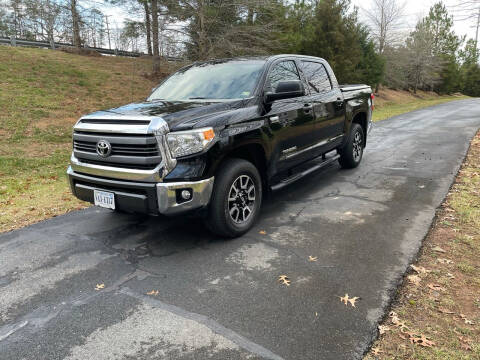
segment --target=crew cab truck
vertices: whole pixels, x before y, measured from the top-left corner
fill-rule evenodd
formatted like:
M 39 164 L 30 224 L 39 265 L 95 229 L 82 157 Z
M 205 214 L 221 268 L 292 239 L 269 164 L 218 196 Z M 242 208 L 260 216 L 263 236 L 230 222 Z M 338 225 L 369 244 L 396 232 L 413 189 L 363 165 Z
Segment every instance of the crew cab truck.
M 321 58 L 296 55 L 278 55 L 266 57 L 249 57 L 207 61 L 186 66 L 164 80 L 145 101 L 82 116 L 74 126 L 71 162 L 67 172 L 72 192 L 78 198 L 100 206 L 126 212 L 135 212 L 167 216 L 196 211 L 205 218 L 210 230 L 225 237 L 236 237 L 248 231 L 259 216 L 263 194 L 287 185 L 321 167 L 338 160 L 343 168 L 354 168 L 360 164 L 371 125 L 373 98 L 371 87 L 364 85 L 339 86 L 332 70 L 327 62 Z

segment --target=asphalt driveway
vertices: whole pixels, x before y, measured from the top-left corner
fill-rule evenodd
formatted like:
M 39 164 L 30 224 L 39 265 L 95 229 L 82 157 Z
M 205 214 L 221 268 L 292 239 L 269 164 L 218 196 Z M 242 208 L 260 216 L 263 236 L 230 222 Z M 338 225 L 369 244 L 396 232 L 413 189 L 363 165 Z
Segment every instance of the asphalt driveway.
M 225 241 L 209 234 L 198 219 L 180 218 L 169 220 L 120 214 L 94 208 L 75 212 L 0 236 L 0 359 L 11 359 L 359 359 L 376 335 L 376 328 L 407 266 L 415 257 L 439 204 L 445 196 L 466 153 L 469 142 L 480 125 L 480 99 L 454 102 L 416 111 L 378 123 L 371 134 L 363 162 L 356 170 L 342 170 L 336 165 L 316 173 L 277 193 L 265 203 L 260 221 L 250 233 L 238 239 Z M 339 298 L 347 293 L 360 298 L 354 307 L 344 305 Z M 281 274 L 292 279 L 289 287 L 276 281 Z M 308 261 L 309 256 L 316 257 L 318 261 Z

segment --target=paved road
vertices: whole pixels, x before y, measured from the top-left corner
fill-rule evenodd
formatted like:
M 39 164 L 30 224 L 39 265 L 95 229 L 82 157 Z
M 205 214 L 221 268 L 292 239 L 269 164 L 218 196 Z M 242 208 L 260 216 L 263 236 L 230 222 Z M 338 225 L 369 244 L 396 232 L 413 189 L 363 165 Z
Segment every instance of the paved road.
M 261 220 L 252 232 L 241 238 L 227 241 L 213 238 L 196 219 L 163 220 L 113 213 L 93 208 L 72 213 L 0 236 L 0 359 L 9 359 L 314 359 L 359 359 L 376 335 L 376 328 L 409 262 L 414 258 L 431 223 L 436 208 L 445 196 L 464 157 L 470 140 L 480 125 L 480 100 L 465 100 L 420 110 L 381 122 L 374 128 L 362 165 L 356 170 L 341 170 L 335 165 L 275 194 L 264 206 Z M 355 308 L 343 305 L 338 297 L 346 294 L 361 297 Z M 287 274 L 292 282 L 290 287 L 280 285 L 276 280 L 280 274 Z M 96 292 L 95 285 L 104 283 L 105 288 Z M 310 255 L 318 257 L 316 262 L 306 261 Z M 152 290 L 158 290 L 158 295 L 145 295 Z

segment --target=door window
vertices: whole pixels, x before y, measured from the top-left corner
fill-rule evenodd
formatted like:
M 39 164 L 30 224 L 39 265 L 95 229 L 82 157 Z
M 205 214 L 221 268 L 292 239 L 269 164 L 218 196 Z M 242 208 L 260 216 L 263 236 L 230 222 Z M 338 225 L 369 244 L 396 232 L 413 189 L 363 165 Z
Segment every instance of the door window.
M 322 64 L 314 62 L 308 61 L 302 61 L 301 64 L 302 70 L 307 80 L 311 92 L 316 93 L 321 93 L 329 91 L 332 89 L 332 86 L 327 72 L 325 68 Z
M 278 63 L 274 65 L 270 71 L 268 76 L 267 87 L 267 91 L 275 92 L 277 86 L 280 81 L 297 80 L 301 80 L 296 66 L 294 61 L 289 60 L 287 61 L 283 61 Z

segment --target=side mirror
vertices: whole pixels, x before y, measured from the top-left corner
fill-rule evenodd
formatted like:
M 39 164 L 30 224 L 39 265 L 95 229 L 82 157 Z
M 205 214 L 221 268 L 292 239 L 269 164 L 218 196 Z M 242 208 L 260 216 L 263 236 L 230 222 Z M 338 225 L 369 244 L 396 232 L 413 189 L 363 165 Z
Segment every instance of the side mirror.
M 305 95 L 305 90 L 303 84 L 300 80 L 290 80 L 286 81 L 281 81 L 278 83 L 274 93 L 269 93 L 271 92 L 265 94 L 265 102 L 270 103 L 276 100 L 291 98 L 299 97 Z

